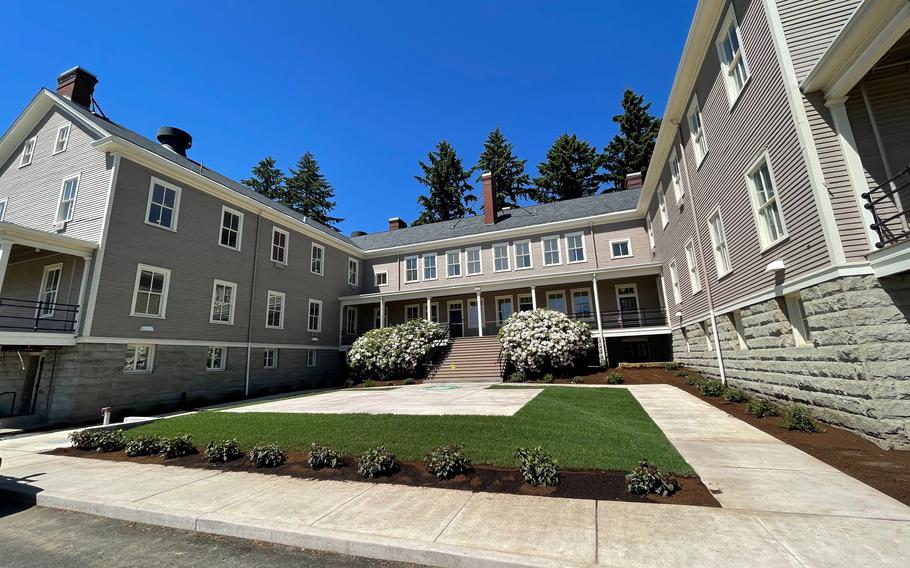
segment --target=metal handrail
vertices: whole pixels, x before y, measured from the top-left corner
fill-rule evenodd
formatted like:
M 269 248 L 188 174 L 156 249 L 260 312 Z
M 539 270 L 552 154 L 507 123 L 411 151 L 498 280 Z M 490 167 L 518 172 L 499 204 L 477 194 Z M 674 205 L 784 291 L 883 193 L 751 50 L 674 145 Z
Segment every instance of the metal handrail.
M 910 209 L 902 204 L 900 193 L 910 187 L 910 165 L 881 184 L 860 195 L 866 202 L 863 207 L 871 212 L 873 219 L 870 228 L 876 232 L 879 240 L 874 246 L 880 249 L 888 245 L 903 241 L 910 238 L 910 227 L 908 227 L 908 217 L 910 217 Z M 891 204 L 891 197 L 895 198 L 893 205 L 897 213 L 883 215 L 882 210 L 885 203 Z M 895 228 L 888 225 L 899 218 L 901 227 Z M 897 183 L 900 178 L 904 179 Z
M 75 323 L 79 308 L 78 304 L 69 304 L 12 298 L 0 298 L 0 329 L 29 330 L 34 332 L 45 331 L 72 333 L 75 329 Z
M 426 368 L 426 379 L 429 380 L 434 377 L 445 357 L 445 353 L 451 348 L 452 342 L 450 327 L 447 322 L 438 323 L 444 329 L 445 337 L 443 338 L 444 344 L 439 346 L 442 350 L 431 349 L 424 358 L 419 365 Z

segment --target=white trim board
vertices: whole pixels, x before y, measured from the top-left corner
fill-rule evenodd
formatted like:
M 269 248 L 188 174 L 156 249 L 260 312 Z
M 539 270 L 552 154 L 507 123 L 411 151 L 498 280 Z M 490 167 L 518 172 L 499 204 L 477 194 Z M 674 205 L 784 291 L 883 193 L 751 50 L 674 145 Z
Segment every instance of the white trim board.
M 138 344 L 209 347 L 213 346 L 236 347 L 291 349 L 338 350 L 338 345 L 281 344 L 256 342 L 252 343 L 242 342 L 226 342 L 218 340 L 213 341 L 199 340 L 168 339 L 145 337 L 134 337 L 130 338 L 118 337 L 102 337 L 95 336 L 75 338 L 69 345 L 76 344 Z

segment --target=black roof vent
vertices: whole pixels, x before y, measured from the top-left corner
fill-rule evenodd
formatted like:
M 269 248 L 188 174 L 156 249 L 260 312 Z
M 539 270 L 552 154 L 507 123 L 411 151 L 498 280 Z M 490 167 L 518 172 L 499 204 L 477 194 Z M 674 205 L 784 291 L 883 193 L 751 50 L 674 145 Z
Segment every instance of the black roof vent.
M 192 144 L 192 138 L 190 134 L 176 127 L 163 126 L 158 129 L 157 134 L 157 138 L 160 144 L 166 148 L 185 157 L 187 149 L 191 148 Z
M 367 233 L 364 231 L 356 230 L 352 232 L 350 236 L 353 238 L 365 236 Z

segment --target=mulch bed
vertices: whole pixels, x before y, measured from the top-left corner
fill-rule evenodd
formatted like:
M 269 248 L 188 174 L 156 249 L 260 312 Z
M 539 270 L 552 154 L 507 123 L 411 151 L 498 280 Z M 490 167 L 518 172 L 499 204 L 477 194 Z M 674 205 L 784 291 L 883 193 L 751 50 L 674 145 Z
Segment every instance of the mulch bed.
M 781 423 L 781 417 L 758 418 L 746 412 L 746 403 L 733 403 L 720 398 L 703 397 L 696 386 L 686 384 L 685 380 L 671 371 L 660 368 L 618 369 L 623 375 L 626 384 L 670 384 L 688 392 L 741 420 L 809 454 L 843 472 L 871 486 L 905 504 L 910 505 L 910 451 L 882 449 L 861 436 L 831 425 L 821 424 L 823 431 L 814 433 L 787 430 Z M 607 372 L 603 372 L 584 377 L 593 383 L 604 384 Z
M 449 480 L 440 480 L 428 472 L 423 463 L 403 462 L 400 471 L 390 476 L 366 479 L 357 474 L 353 459 L 347 457 L 344 468 L 313 470 L 306 464 L 306 452 L 289 453 L 286 464 L 276 468 L 255 468 L 245 457 L 223 464 L 209 464 L 201 454 L 166 460 L 157 456 L 130 458 L 122 452 L 102 453 L 71 448 L 58 448 L 47 453 L 63 456 L 198 468 L 223 471 L 246 472 L 291 476 L 297 478 L 380 483 L 498 493 L 615 501 L 645 502 L 716 507 L 720 505 L 698 477 L 677 477 L 683 488 L 667 499 L 656 495 L 636 496 L 627 493 L 624 472 L 576 471 L 560 470 L 560 485 L 554 487 L 532 486 L 524 482 L 517 469 L 477 465 L 471 474 L 458 476 Z

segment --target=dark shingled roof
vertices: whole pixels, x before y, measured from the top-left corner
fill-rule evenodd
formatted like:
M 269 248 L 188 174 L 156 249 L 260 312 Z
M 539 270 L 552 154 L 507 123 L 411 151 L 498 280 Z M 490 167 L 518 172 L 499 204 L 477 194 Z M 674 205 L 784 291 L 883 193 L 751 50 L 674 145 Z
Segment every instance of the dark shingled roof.
M 559 221 L 567 220 L 636 209 L 641 189 L 634 189 L 569 200 L 501 211 L 496 224 L 486 224 L 482 216 L 470 216 L 457 221 L 449 221 L 411 227 L 390 231 L 369 234 L 351 239 L 356 245 L 366 250 L 389 248 L 470 235 L 480 234 L 509 229 L 526 227 Z

